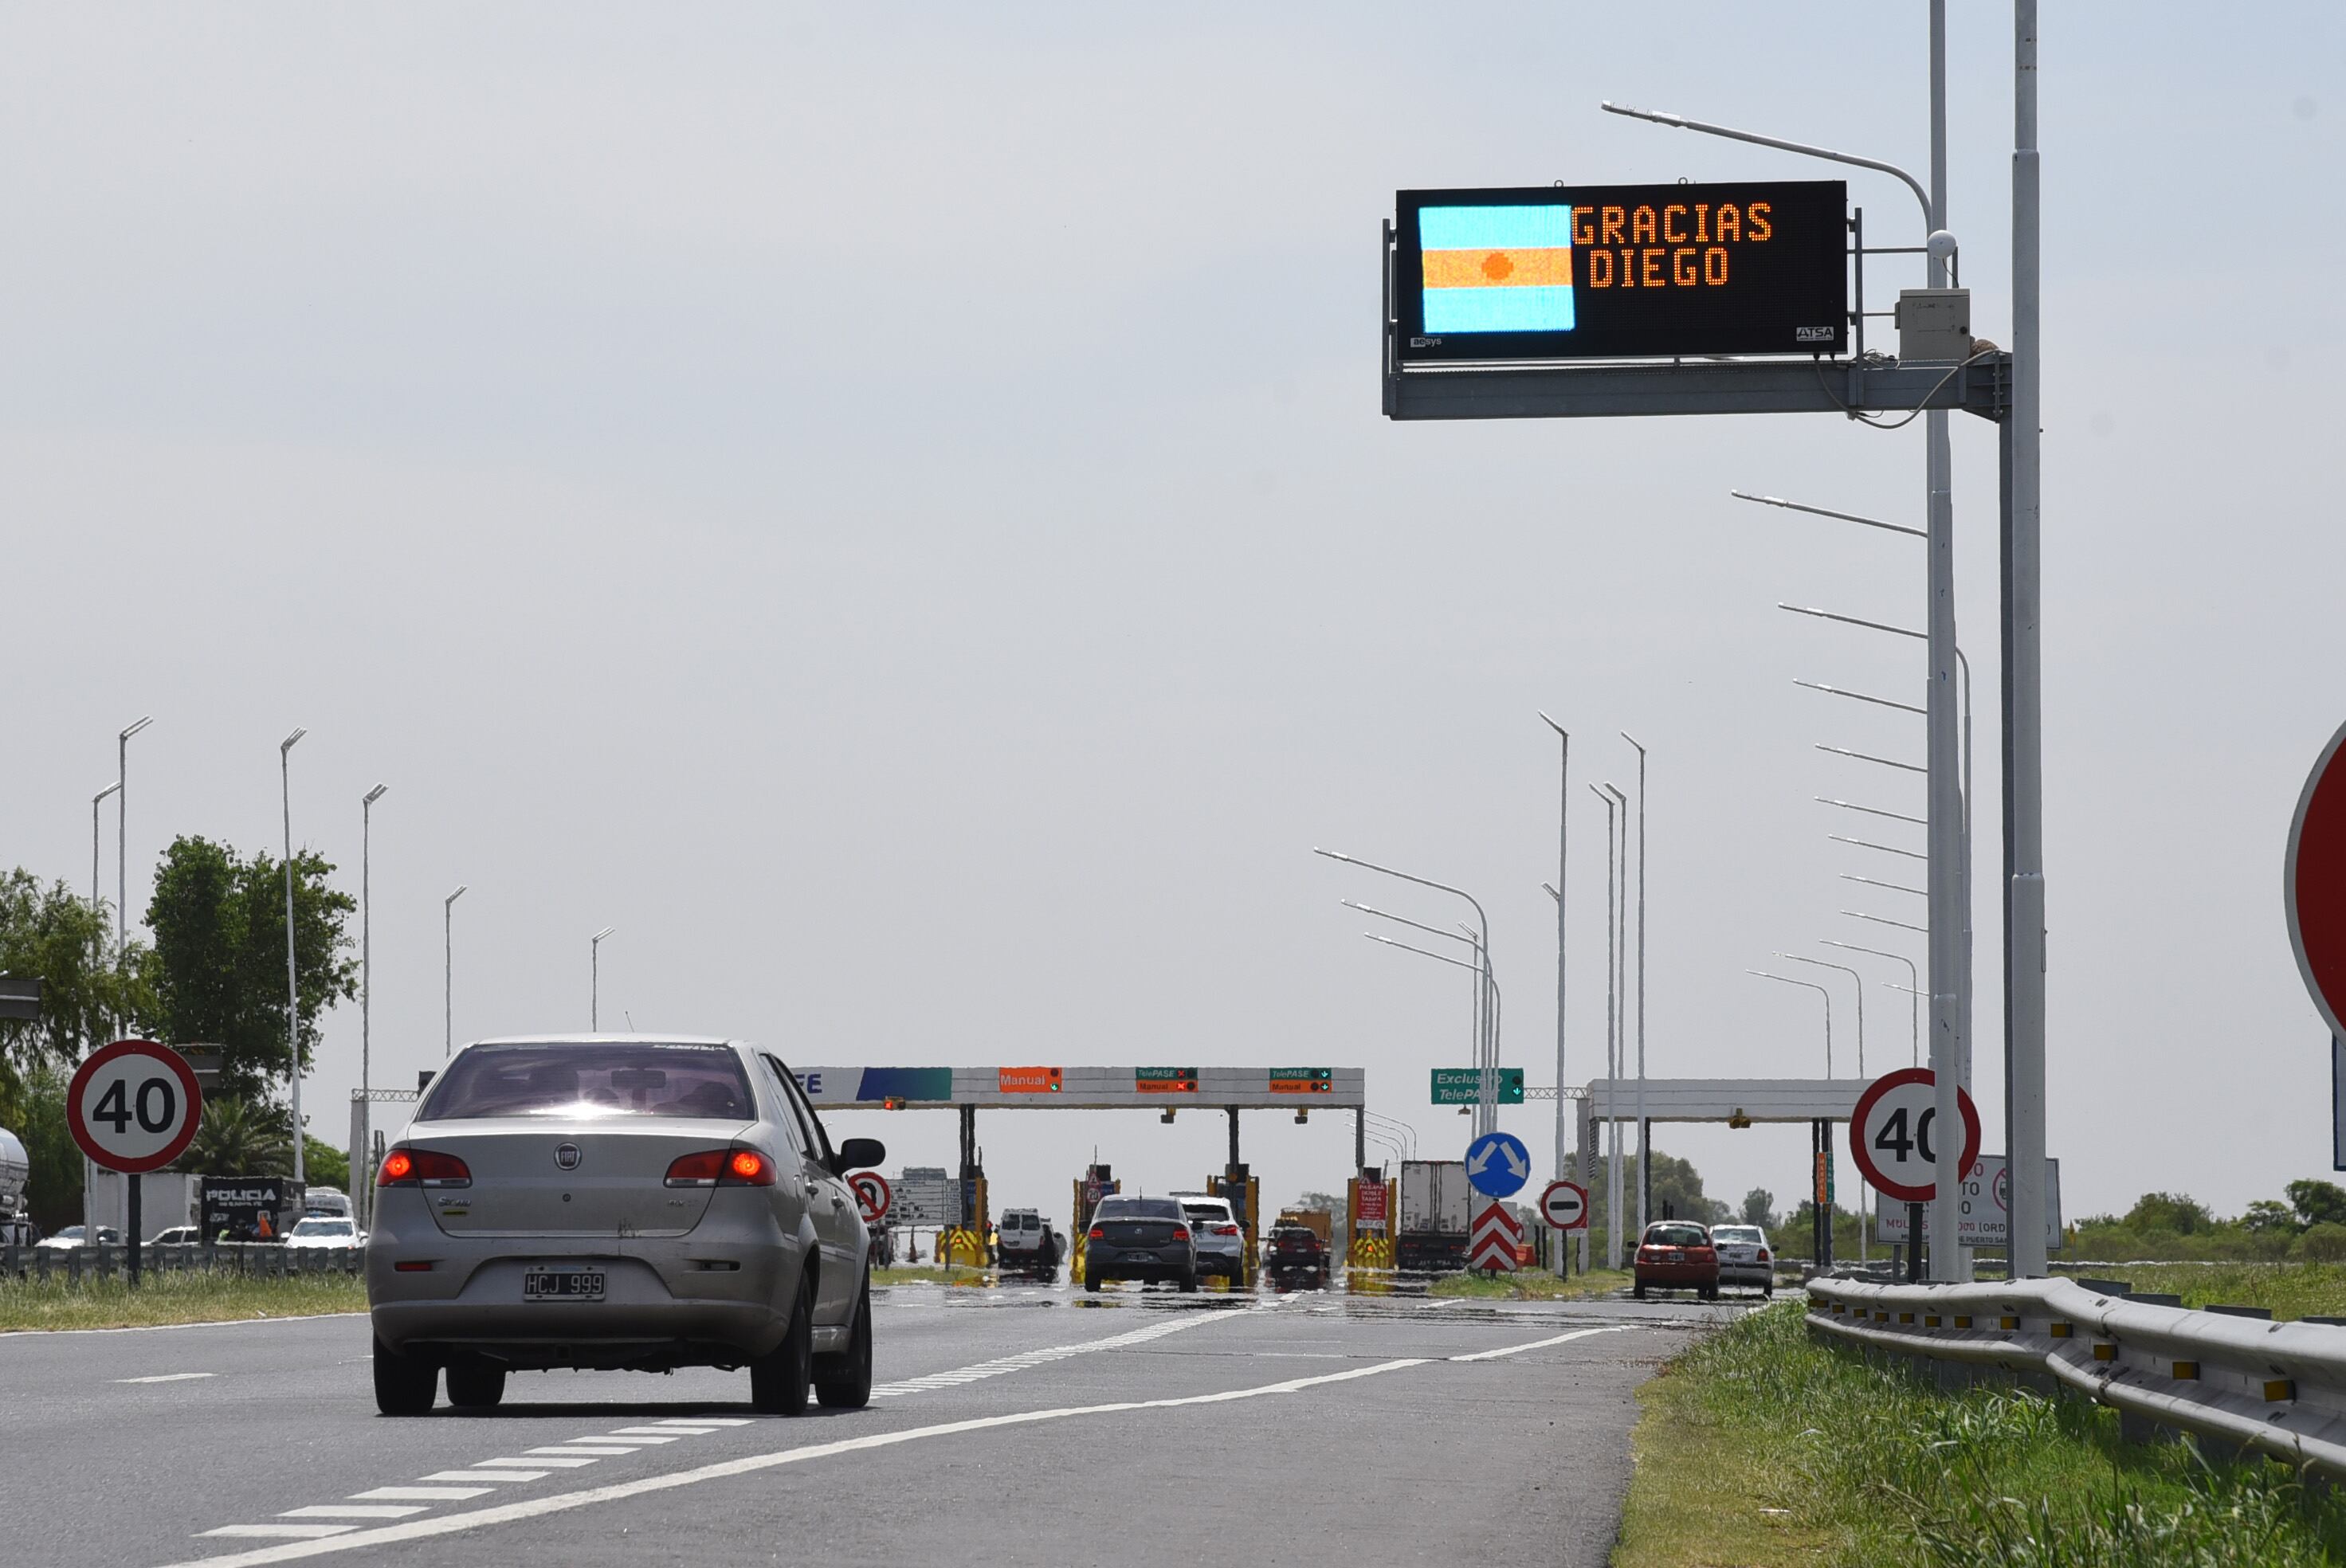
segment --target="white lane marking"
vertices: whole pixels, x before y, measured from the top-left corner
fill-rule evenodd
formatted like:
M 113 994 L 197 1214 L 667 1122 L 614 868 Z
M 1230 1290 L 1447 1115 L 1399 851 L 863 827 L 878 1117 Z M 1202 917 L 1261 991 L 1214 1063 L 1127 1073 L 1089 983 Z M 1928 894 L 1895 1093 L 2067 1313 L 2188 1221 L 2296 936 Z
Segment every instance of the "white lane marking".
M 640 1451 L 639 1446 L 597 1443 L 592 1440 L 575 1440 L 567 1443 L 525 1451 L 532 1455 L 560 1455 L 576 1454 L 592 1456 L 617 1456 Z
M 1208 1322 L 1231 1320 L 1244 1314 L 1219 1312 L 1188 1314 L 1099 1339 L 1041 1349 L 950 1370 L 875 1386 L 871 1391 L 873 1399 L 886 1399 L 969 1383 L 1081 1355 L 1143 1343 Z M 1270 1309 L 1267 1306 L 1248 1309 L 1254 1312 Z
M 718 1426 L 707 1424 L 686 1424 L 675 1422 L 665 1422 L 655 1425 L 630 1429 L 619 1429 L 626 1435 L 665 1436 L 680 1436 L 705 1435 L 724 1430 Z
M 578 1468 L 600 1462 L 597 1457 L 564 1453 L 556 1455 L 537 1454 L 533 1456 L 494 1458 L 474 1462 L 474 1469 L 508 1467 L 519 1469 Z
M 1627 1330 L 1640 1325 L 1618 1324 L 1576 1330 L 1526 1343 L 1482 1352 L 1452 1356 L 1446 1359 L 1454 1362 L 1474 1362 L 1491 1360 L 1565 1343 L 1598 1334 Z
M 309 1541 L 347 1533 L 361 1529 L 357 1524 L 292 1524 L 258 1523 L 228 1525 L 201 1532 L 204 1537 L 273 1538 Z
M 627 1438 L 638 1443 L 661 1443 L 676 1441 L 682 1434 L 648 1426 L 619 1429 L 605 1435 L 615 1438 Z M 597 1439 L 589 1438 L 578 1440 L 582 1441 L 594 1441 Z
M 484 1482 L 492 1485 L 510 1481 L 517 1482 L 541 1479 L 550 1471 L 543 1470 L 532 1471 L 495 1469 L 464 1469 L 432 1472 L 418 1479 L 424 1482 Z
M 346 1313 L 309 1314 L 242 1319 L 209 1320 L 199 1322 L 68 1329 L 32 1329 L 0 1331 L 0 1339 L 32 1337 L 55 1338 L 68 1335 L 156 1332 L 189 1329 L 207 1329 L 263 1326 L 273 1329 L 287 1323 L 367 1316 L 365 1311 Z
M 346 1550 L 426 1539 L 758 1471 L 807 1461 L 890 1447 L 930 1438 L 1059 1420 L 1075 1417 L 1198 1406 L 1289 1393 L 1431 1364 L 1433 1359 L 1410 1357 L 1335 1373 L 1202 1395 L 1052 1409 L 960 1420 L 772 1451 L 637 1481 L 382 1526 L 330 1541 L 301 1542 L 195 1560 L 170 1568 L 252 1568 Z
M 485 1486 L 473 1487 L 444 1485 L 430 1486 L 412 1485 L 408 1486 L 384 1486 L 351 1495 L 352 1501 L 405 1501 L 426 1502 L 464 1501 L 487 1494 L 493 1489 Z
M 340 1519 L 364 1520 L 405 1518 L 425 1511 L 423 1504 L 340 1504 L 336 1505 L 310 1505 L 287 1511 L 278 1517 L 286 1519 Z
M 750 1420 L 746 1418 L 669 1418 L 654 1424 L 666 1427 L 721 1429 L 756 1424 Z
M 216 1378 L 219 1373 L 208 1371 L 198 1371 L 138 1377 L 112 1380 L 119 1385 L 155 1384 Z

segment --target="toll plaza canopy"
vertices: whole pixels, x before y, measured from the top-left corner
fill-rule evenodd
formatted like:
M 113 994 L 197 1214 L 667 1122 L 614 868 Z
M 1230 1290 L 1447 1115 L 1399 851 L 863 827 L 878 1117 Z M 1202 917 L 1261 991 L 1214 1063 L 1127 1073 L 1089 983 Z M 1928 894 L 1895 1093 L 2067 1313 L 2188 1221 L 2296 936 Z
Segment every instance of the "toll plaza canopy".
M 1218 1108 L 1361 1109 L 1365 1105 L 1364 1069 L 1338 1067 L 1054 1066 L 966 1067 L 810 1066 L 795 1070 L 810 1099 L 818 1109 L 868 1108 L 984 1107 L 1053 1109 L 1176 1108 L 1187 1105 Z

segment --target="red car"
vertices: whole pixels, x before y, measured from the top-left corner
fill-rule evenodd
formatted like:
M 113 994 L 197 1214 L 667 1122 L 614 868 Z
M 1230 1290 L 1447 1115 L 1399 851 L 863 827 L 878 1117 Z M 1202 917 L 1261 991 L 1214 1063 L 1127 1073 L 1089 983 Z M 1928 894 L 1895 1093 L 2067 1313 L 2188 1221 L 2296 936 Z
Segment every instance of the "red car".
M 1649 1288 L 1692 1288 L 1700 1299 L 1717 1299 L 1720 1276 L 1719 1256 L 1706 1227 L 1688 1222 L 1662 1221 L 1648 1224 L 1637 1250 L 1634 1264 L 1634 1296 L 1644 1300 Z

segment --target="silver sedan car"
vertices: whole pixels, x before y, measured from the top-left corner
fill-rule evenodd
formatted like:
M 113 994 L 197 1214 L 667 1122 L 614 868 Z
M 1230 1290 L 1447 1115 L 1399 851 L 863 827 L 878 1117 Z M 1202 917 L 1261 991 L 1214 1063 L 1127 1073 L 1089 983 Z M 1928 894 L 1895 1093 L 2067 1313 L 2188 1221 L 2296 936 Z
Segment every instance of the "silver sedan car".
M 877 1140 L 852 1137 L 835 1148 L 794 1077 L 779 1059 L 745 1042 L 603 1035 L 500 1039 L 469 1044 L 437 1075 L 381 1170 L 366 1258 L 377 1405 L 386 1416 L 426 1412 L 444 1368 L 450 1402 L 463 1408 L 496 1405 L 509 1370 L 564 1368 L 665 1370 L 691 1365 L 749 1369 L 755 1409 L 795 1415 L 811 1391 L 827 1407 L 862 1407 L 871 1388 L 870 1236 L 842 1176 L 885 1157 Z

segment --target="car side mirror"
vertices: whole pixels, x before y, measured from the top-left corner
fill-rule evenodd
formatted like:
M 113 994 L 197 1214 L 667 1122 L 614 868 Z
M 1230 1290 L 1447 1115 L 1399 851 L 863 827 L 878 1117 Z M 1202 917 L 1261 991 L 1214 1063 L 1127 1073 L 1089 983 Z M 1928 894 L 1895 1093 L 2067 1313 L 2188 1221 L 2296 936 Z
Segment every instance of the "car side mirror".
M 851 1137 L 842 1141 L 834 1153 L 832 1166 L 835 1174 L 843 1175 L 852 1169 L 876 1167 L 886 1158 L 884 1145 L 880 1140 L 868 1137 Z

